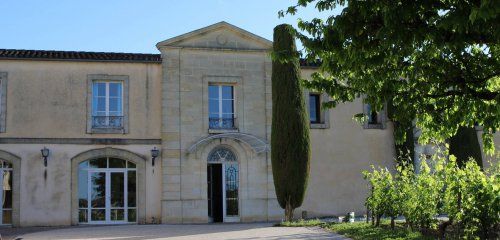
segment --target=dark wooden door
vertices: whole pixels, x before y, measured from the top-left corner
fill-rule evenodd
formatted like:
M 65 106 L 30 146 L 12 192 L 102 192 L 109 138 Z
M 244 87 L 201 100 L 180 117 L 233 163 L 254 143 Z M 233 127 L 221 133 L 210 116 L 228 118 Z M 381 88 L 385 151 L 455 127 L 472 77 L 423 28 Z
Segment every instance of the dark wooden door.
M 212 218 L 213 222 L 223 222 L 223 199 L 222 164 L 209 164 L 207 167 L 207 180 L 208 186 L 207 192 L 208 196 L 208 215 Z

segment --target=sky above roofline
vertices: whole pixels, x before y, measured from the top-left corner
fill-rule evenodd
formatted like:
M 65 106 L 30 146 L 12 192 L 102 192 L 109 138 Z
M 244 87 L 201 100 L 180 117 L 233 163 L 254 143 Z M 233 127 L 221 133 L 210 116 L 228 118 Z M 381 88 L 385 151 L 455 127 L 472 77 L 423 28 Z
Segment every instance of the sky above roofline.
M 273 28 L 278 24 L 287 23 L 297 26 L 297 18 L 310 19 L 314 17 L 324 17 L 332 13 L 318 13 L 314 8 L 301 9 L 298 16 L 279 18 L 277 12 L 295 3 L 294 1 L 274 0 L 269 1 L 255 0 L 251 1 L 229 0 L 199 0 L 181 1 L 147 0 L 140 1 L 124 0 L 108 0 L 66 1 L 46 0 L 42 1 L 14 0 L 2 0 L 0 4 L 2 11 L 0 15 L 0 27 L 3 33 L 0 37 L 0 48 L 77 51 L 122 52 L 151 53 L 159 53 L 154 44 L 159 42 L 221 21 L 225 21 L 271 41 Z

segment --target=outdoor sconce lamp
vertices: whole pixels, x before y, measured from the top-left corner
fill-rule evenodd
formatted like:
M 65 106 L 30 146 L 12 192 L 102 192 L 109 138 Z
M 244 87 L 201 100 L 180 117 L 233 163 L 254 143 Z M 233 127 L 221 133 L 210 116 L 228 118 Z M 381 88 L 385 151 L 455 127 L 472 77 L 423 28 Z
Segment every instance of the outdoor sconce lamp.
M 47 167 L 47 157 L 49 156 L 50 150 L 45 147 L 42 150 L 41 148 L 41 153 L 44 160 L 44 166 Z
M 151 150 L 152 162 L 152 166 L 156 165 L 155 164 L 155 160 L 159 155 L 159 151 L 161 150 L 159 150 L 155 147 Z

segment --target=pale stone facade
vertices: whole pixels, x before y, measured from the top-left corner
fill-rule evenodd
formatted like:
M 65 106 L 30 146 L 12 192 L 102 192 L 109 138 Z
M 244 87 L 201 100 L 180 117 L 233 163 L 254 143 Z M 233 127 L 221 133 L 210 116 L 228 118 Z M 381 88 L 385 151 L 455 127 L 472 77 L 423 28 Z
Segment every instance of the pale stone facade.
M 223 83 L 233 85 L 235 93 L 236 132 L 251 134 L 263 139 L 270 139 L 271 109 L 270 101 L 271 97 L 271 65 L 267 54 L 272 46 L 270 42 L 226 24 L 222 23 L 156 44 L 163 56 L 163 96 L 162 141 L 164 173 L 163 181 L 162 218 L 164 222 L 207 222 L 207 154 L 218 145 L 225 145 L 230 147 L 238 157 L 240 168 L 240 221 L 264 221 L 279 218 L 280 213 L 274 196 L 269 155 L 265 153 L 256 154 L 247 144 L 231 139 L 224 139 L 202 146 L 194 152 L 187 153 L 187 149 L 199 139 L 218 131 L 209 129 L 208 116 L 208 86 L 212 83 Z
M 100 158 L 119 158 L 132 163 L 137 177 L 135 190 L 137 206 L 133 207 L 136 214 L 135 223 L 207 223 L 218 217 L 212 211 L 222 211 L 222 221 L 271 221 L 281 219 L 283 212 L 277 203 L 273 185 L 269 146 L 271 134 L 271 63 L 269 52 L 272 46 L 271 42 L 227 23 L 222 22 L 158 43 L 157 47 L 161 53 L 161 61 L 129 61 L 37 59 L 0 59 L 0 159 L 13 164 L 12 203 L 12 226 L 29 226 L 81 224 L 80 203 L 81 186 L 79 164 L 88 160 Z M 360 173 L 371 165 L 394 166 L 394 148 L 392 123 L 385 119 L 381 128 L 368 128 L 352 120 L 353 115 L 364 111 L 365 105 L 358 99 L 352 103 L 342 104 L 333 109 L 320 111 L 320 121 L 311 125 L 312 156 L 309 186 L 304 204 L 296 213 L 307 212 L 308 217 L 342 215 L 351 210 L 363 215 L 367 186 Z M 94 90 L 92 83 L 101 80 L 123 83 L 123 127 L 118 131 L 93 131 Z M 226 171 L 219 174 L 227 174 L 228 166 L 236 166 L 236 197 L 232 198 L 234 204 L 230 210 L 228 192 L 224 193 L 224 210 L 213 208 L 213 191 L 211 166 L 216 168 L 209 160 L 213 152 L 222 147 L 235 155 L 233 161 L 218 162 Z M 215 85 L 230 86 L 232 90 L 232 128 L 211 128 L 209 87 Z M 40 150 L 44 147 L 49 148 L 48 167 L 44 167 Z M 106 206 L 106 221 L 117 217 L 112 207 Z M 317 69 L 304 66 L 301 73 L 305 79 Z M 161 150 L 153 167 L 151 149 Z M 102 174 L 113 174 L 115 170 L 100 170 Z M 107 190 L 107 198 L 113 198 L 113 190 Z M 226 181 L 221 189 L 232 190 Z M 328 97 L 321 95 L 322 102 Z

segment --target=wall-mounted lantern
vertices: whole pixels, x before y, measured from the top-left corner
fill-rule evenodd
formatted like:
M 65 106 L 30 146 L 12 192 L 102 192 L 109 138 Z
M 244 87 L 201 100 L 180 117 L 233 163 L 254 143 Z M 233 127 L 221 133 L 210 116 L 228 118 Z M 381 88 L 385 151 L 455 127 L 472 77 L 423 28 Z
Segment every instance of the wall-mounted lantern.
M 156 165 L 155 164 L 155 160 L 159 155 L 160 150 L 159 150 L 155 147 L 151 150 L 152 162 L 152 166 Z
M 41 153 L 44 160 L 44 166 L 47 167 L 47 159 L 49 155 L 50 151 L 48 148 L 44 147 L 45 148 L 41 149 Z

